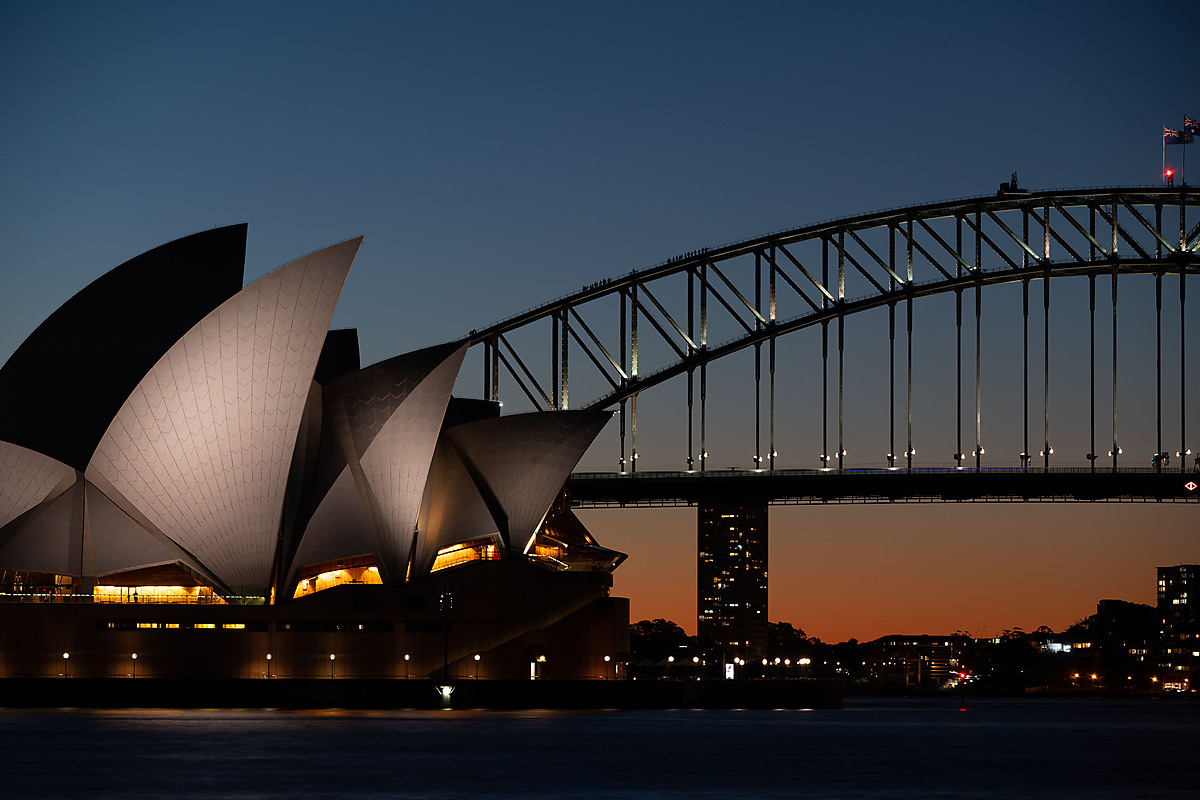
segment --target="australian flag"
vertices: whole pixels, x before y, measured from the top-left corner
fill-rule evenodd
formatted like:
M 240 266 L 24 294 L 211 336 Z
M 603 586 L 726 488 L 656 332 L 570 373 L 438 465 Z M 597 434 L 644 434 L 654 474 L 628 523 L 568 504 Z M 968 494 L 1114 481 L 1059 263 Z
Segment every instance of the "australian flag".
M 1163 133 L 1163 141 L 1164 145 L 1168 145 L 1185 144 L 1191 142 L 1192 136 L 1188 133 L 1173 129 L 1168 128 L 1164 126 Z
M 1199 122 L 1186 116 L 1184 118 L 1184 133 L 1189 136 L 1200 135 L 1200 122 Z

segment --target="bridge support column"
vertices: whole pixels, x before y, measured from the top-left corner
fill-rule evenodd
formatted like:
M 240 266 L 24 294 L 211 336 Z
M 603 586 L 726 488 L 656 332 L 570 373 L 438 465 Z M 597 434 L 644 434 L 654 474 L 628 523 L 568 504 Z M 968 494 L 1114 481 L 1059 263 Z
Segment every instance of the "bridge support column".
M 697 612 L 699 636 L 712 639 L 723 649 L 727 663 L 737 656 L 754 663 L 767 655 L 768 615 L 768 508 L 766 502 L 715 501 L 698 504 Z

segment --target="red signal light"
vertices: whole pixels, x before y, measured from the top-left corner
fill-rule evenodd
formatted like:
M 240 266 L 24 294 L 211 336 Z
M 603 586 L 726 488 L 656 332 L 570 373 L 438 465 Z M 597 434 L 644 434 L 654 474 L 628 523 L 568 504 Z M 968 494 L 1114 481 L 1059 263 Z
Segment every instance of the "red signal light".
M 1164 172 L 1165 176 L 1169 177 L 1173 175 L 1173 170 L 1169 169 Z

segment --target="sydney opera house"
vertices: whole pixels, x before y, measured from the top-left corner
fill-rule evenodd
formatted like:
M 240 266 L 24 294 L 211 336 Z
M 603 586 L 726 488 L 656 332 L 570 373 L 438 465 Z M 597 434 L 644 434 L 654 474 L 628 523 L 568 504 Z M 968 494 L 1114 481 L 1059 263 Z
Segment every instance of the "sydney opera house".
M 607 413 L 568 411 L 502 415 L 496 403 L 450 396 L 467 346 L 455 341 L 361 367 L 355 330 L 329 330 L 334 309 L 362 239 L 350 240 L 300 258 L 243 287 L 246 225 L 209 230 L 163 245 L 116 267 L 71 298 L 33 331 L 0 370 L 0 677 L 69 676 L 439 678 L 610 678 L 628 644 L 628 602 L 611 596 L 612 571 L 625 556 L 599 545 L 570 510 L 562 490 L 569 473 L 609 418 Z

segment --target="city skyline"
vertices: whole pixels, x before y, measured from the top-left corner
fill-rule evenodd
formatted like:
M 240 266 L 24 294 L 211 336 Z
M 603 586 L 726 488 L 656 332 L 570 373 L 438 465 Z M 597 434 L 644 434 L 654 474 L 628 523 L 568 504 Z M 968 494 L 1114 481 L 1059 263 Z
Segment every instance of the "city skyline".
M 850 15 L 768 3 L 733 9 L 704 4 L 607 7 L 605 14 L 541 5 L 329 8 L 319 5 L 183 8 L 10 5 L 2 12 L 0 68 L 11 96 L 2 113 L 9 136 L 0 191 L 0 362 L 53 308 L 109 267 L 163 242 L 218 224 L 249 221 L 248 281 L 278 266 L 279 254 L 313 251 L 354 235 L 367 237 L 333 325 L 360 328 L 364 362 L 448 340 L 580 287 L 689 250 L 873 209 L 991 193 L 1015 169 L 1032 189 L 1087 185 L 1153 185 L 1159 180 L 1158 131 L 1200 111 L 1186 73 L 1163 69 L 1163 20 L 1188 31 L 1199 12 L 1163 4 L 1043 8 L 1029 3 L 966 11 L 951 4 L 917 13 L 870 3 Z M 1146 602 L 1156 566 L 1200 561 L 1195 505 L 967 505 L 771 508 L 771 620 L 789 620 L 827 641 L 884 634 L 1069 625 L 1103 596 Z M 615 575 L 614 594 L 631 597 L 633 619 L 669 617 L 695 632 L 695 510 L 580 512 L 601 544 L 631 554 Z M 1125 57 L 1117 68 L 1096 43 L 1119 35 Z M 478 374 L 466 368 L 456 393 L 479 396 Z M 612 469 L 611 452 L 596 450 L 584 466 Z M 679 454 L 666 446 L 651 458 L 678 467 Z M 792 448 L 788 463 L 809 463 L 814 454 Z M 943 373 L 931 366 L 930 391 Z

